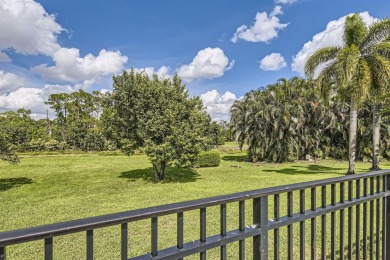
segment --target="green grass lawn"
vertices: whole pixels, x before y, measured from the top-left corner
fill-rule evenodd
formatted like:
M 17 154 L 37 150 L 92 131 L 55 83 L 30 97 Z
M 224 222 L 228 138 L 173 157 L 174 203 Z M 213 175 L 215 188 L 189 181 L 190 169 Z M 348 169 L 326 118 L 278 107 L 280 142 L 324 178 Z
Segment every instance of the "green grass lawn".
M 251 163 L 245 162 L 245 153 L 235 152 L 233 147 L 225 147 L 220 167 L 187 169 L 168 168 L 165 182 L 155 183 L 150 163 L 144 155 L 127 156 L 104 154 L 91 154 L 28 156 L 22 158 L 20 165 L 14 166 L 0 161 L 0 232 L 16 229 L 118 212 L 164 204 L 281 185 L 341 176 L 347 171 L 347 161 L 322 161 L 317 165 L 304 162 L 281 164 Z M 95 259 L 118 259 L 120 250 L 120 234 L 118 226 L 95 230 Z M 78 233 L 53 239 L 56 259 L 79 259 L 85 256 L 85 234 Z M 130 256 L 146 253 L 149 249 L 150 233 L 150 220 L 129 224 L 129 252 Z M 10 247 L 7 253 L 10 259 L 34 259 L 41 258 L 43 254 L 43 240 Z M 176 232 L 176 221 L 175 216 L 160 217 L 159 223 L 160 247 L 175 246 Z M 185 213 L 185 241 L 198 240 L 199 220 L 197 211 Z M 208 235 L 218 234 L 219 230 L 219 207 L 213 207 L 208 210 Z M 237 229 L 237 205 L 228 204 L 228 230 Z M 228 246 L 229 259 L 236 259 L 237 245 Z M 371 164 L 357 163 L 357 172 L 367 172 Z M 247 223 L 251 225 L 250 204 L 247 206 Z M 382 169 L 390 168 L 390 163 L 382 163 Z M 219 250 L 212 250 L 210 260 Z M 241 168 L 233 167 L 240 164 Z M 309 196 L 306 201 L 310 201 Z

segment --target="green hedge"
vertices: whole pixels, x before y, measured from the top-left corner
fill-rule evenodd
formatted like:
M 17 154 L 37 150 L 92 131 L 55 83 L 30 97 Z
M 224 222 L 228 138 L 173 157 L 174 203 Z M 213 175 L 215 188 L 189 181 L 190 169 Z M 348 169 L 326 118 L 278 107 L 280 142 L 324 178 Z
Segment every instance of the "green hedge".
M 205 152 L 201 152 L 198 157 L 197 162 L 196 160 L 195 166 L 200 167 L 215 167 L 219 166 L 221 161 L 220 154 L 216 151 L 209 151 Z

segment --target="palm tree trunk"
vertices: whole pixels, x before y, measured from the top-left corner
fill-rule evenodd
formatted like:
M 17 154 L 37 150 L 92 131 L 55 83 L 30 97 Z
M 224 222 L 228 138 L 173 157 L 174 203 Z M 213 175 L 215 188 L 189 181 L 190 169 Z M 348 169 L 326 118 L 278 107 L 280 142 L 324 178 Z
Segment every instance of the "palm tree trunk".
M 347 174 L 347 175 L 354 174 L 355 174 L 355 166 L 356 146 L 357 126 L 357 109 L 353 106 L 351 106 L 350 113 L 350 118 L 349 137 L 349 168 Z
M 373 108 L 373 142 L 372 161 L 372 170 L 380 170 L 379 165 L 379 154 L 380 136 L 380 116 L 378 113 L 379 109 L 379 105 L 374 103 Z

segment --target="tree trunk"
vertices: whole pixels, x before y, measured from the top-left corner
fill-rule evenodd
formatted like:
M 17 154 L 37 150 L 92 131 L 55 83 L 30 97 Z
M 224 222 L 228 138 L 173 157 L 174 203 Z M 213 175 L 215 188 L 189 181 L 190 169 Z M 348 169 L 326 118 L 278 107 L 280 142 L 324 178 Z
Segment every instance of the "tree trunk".
M 157 181 L 163 181 L 165 177 L 165 172 L 166 164 L 165 162 L 161 162 L 158 166 L 158 164 L 153 164 L 153 168 L 156 178 Z
M 356 146 L 357 124 L 357 109 L 353 106 L 351 106 L 350 113 L 350 118 L 349 137 L 349 166 L 348 170 L 347 175 L 354 174 L 355 174 L 355 166 Z
M 379 165 L 379 155 L 380 137 L 380 115 L 378 114 L 379 110 L 379 105 L 374 103 L 373 108 L 373 141 L 372 160 L 372 170 L 380 170 Z

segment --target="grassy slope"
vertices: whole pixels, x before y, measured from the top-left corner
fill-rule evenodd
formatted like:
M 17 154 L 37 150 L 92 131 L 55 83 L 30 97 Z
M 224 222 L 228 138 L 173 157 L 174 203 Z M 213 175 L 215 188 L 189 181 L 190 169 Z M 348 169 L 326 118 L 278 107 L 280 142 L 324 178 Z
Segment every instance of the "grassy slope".
M 48 156 L 22 158 L 21 165 L 13 166 L 1 162 L 0 177 L 0 231 L 8 230 L 52 223 L 158 205 L 273 186 L 340 176 L 347 170 L 347 162 L 323 161 L 318 165 L 301 162 L 277 165 L 273 164 L 252 164 L 240 161 L 246 156 L 241 153 L 225 153 L 220 168 L 184 169 L 168 169 L 167 180 L 162 183 L 154 182 L 149 162 L 145 156 L 137 155 L 129 158 L 124 156 L 100 156 L 96 154 Z M 117 259 L 119 250 L 119 227 L 113 227 L 96 231 L 96 243 L 95 250 L 97 259 Z M 84 233 L 55 239 L 55 255 L 60 259 L 77 259 L 84 255 Z M 130 224 L 130 254 L 134 255 L 147 252 L 149 248 L 149 221 Z M 42 255 L 42 242 L 34 242 L 21 246 L 10 247 L 10 259 L 33 259 Z M 160 241 L 161 246 L 173 246 L 176 234 L 176 220 L 172 215 L 159 219 L 160 232 L 165 238 Z M 186 241 L 196 239 L 199 228 L 197 211 L 186 214 Z M 209 221 L 208 235 L 218 233 L 218 208 L 208 210 Z M 228 205 L 229 220 L 228 229 L 235 229 L 237 221 L 236 205 Z M 358 172 L 368 171 L 369 164 L 357 163 Z M 236 249 L 233 245 L 228 252 L 234 260 Z M 247 206 L 248 223 L 250 223 L 250 205 Z M 382 168 L 390 168 L 390 164 L 382 164 Z M 231 167 L 240 164 L 242 168 Z

